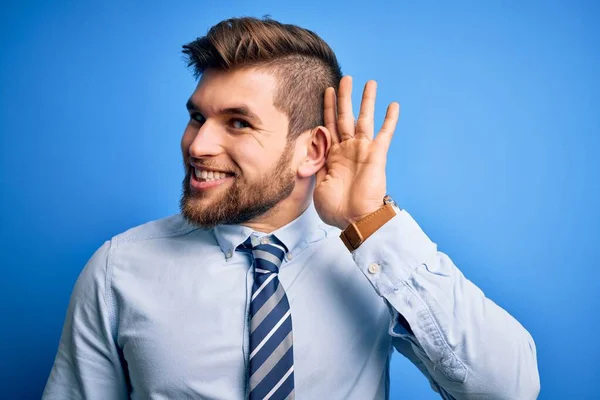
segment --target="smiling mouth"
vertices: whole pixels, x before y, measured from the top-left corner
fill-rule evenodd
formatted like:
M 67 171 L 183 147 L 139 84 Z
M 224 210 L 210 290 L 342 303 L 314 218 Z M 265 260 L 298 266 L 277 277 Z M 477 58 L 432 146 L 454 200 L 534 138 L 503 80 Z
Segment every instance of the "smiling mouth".
M 201 182 L 211 182 L 215 181 L 224 180 L 225 178 L 233 176 L 232 174 L 216 171 L 203 170 L 198 168 L 192 167 L 193 171 L 192 172 L 197 180 Z
M 235 180 L 235 174 L 229 172 L 217 171 L 203 168 L 192 164 L 190 172 L 191 175 L 189 183 L 192 190 L 197 191 L 204 191 L 222 186 L 228 182 Z

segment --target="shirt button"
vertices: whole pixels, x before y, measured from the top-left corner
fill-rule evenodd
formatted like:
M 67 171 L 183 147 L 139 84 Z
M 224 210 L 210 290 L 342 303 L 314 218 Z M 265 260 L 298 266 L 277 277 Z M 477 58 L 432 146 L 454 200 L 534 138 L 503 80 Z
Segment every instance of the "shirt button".
M 380 270 L 380 265 L 376 263 L 373 263 L 369 265 L 368 269 L 369 273 L 374 274 L 378 273 Z
M 229 258 L 231 258 L 233 253 L 231 252 L 233 251 L 229 251 L 226 253 L 226 257 Z
M 291 260 L 292 258 L 292 253 L 290 252 L 289 251 L 286 255 L 287 260 Z
M 261 237 L 260 243 L 264 245 L 269 244 L 269 240 L 268 237 L 263 237 L 262 239 Z

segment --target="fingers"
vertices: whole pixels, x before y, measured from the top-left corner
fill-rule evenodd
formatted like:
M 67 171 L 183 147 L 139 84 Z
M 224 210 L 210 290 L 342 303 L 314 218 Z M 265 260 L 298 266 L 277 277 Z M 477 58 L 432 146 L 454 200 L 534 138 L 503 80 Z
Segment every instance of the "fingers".
M 398 102 L 393 102 L 388 106 L 381 130 L 380 131 L 374 141 L 383 146 L 387 150 L 391 142 L 396 126 L 399 117 L 400 107 Z
M 337 143 L 358 136 L 373 140 L 374 134 L 374 115 L 377 87 L 377 83 L 372 80 L 367 82 L 364 89 L 361 104 L 358 121 L 356 121 L 356 128 L 352 107 L 352 76 L 345 76 L 341 79 L 336 102 L 335 91 L 333 88 L 328 88 L 325 93 L 324 106 L 324 117 L 325 127 L 330 131 L 333 143 Z M 397 122 L 399 115 L 399 104 L 395 102 L 389 105 L 386 114 L 381 130 L 377 136 L 376 140 L 386 148 L 389 147 Z M 337 107 L 337 119 L 336 116 L 336 105 Z
M 338 125 L 337 125 L 340 138 L 342 141 L 350 139 L 354 136 L 355 129 L 351 98 L 352 92 L 352 76 L 344 76 L 341 80 L 338 95 Z
M 331 87 L 326 89 L 324 97 L 324 123 L 326 127 L 330 133 L 332 141 L 332 145 L 340 142 L 340 139 L 337 127 L 336 102 L 336 98 L 335 89 Z
M 376 96 L 377 84 L 375 81 L 371 80 L 366 83 L 363 93 L 358 121 L 357 120 L 355 137 L 361 136 L 372 140 L 374 135 L 374 113 Z

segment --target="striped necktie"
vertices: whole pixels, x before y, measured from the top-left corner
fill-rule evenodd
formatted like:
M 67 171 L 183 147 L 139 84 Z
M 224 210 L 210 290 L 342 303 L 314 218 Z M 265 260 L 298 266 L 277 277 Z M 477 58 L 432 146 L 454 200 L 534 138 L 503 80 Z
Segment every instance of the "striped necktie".
M 278 278 L 279 269 L 285 253 L 283 248 L 273 236 L 260 238 L 260 242 L 253 245 L 250 237 L 243 245 L 245 249 L 251 249 L 253 257 L 254 275 L 254 280 L 250 305 L 250 324 L 249 387 L 250 391 L 249 400 L 294 400 L 294 392 L 293 345 L 292 321 L 289 303 L 283 287 Z

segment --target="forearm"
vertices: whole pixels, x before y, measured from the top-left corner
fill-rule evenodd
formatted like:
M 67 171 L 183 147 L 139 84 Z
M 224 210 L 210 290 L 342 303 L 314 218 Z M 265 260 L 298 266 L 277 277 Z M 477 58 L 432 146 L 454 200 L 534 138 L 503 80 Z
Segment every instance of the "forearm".
M 390 305 L 393 312 L 398 313 L 407 321 L 412 333 L 397 328 L 398 314 L 393 318 L 390 333 L 399 339 L 411 341 L 415 354 L 423 361 L 432 379 L 456 399 L 528 399 L 536 397 L 539 389 L 535 344 L 530 335 L 517 320 L 485 296 L 481 290 L 465 277 L 446 255 L 437 251 L 437 246 L 431 242 L 407 213 L 403 211 L 382 227 L 353 253 L 355 261 L 376 290 Z

